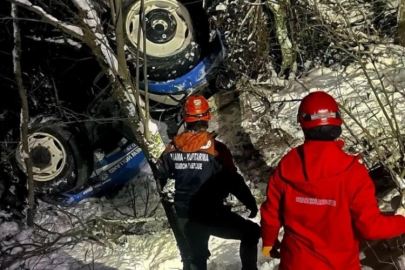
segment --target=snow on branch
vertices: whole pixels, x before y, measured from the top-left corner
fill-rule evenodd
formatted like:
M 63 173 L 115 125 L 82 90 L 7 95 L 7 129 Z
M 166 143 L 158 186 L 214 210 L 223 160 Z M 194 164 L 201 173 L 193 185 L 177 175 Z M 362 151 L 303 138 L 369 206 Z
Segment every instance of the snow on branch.
M 58 28 L 71 35 L 76 38 L 81 39 L 83 38 L 83 32 L 81 28 L 77 26 L 67 23 L 61 21 L 56 18 L 42 9 L 40 6 L 34 5 L 28 0 L 7 0 L 25 8 L 33 12 L 42 17 L 45 21 Z
M 110 69 L 116 74 L 118 71 L 118 62 L 117 58 L 113 52 L 113 51 L 109 45 L 107 38 L 103 33 L 100 19 L 93 5 L 90 0 L 73 0 L 73 2 L 76 6 L 83 14 L 83 22 L 90 30 L 95 36 L 95 44 L 100 48 L 104 58 Z
M 111 70 L 113 74 L 116 74 L 118 69 L 118 63 L 117 59 L 109 45 L 107 38 L 103 33 L 100 19 L 93 5 L 90 0 L 73 0 L 73 2 L 83 15 L 83 19 L 82 21 L 88 28 L 94 36 L 94 44 L 100 48 L 103 57 L 108 66 Z M 70 35 L 81 40 L 85 41 L 85 32 L 78 26 L 60 21 L 56 18 L 42 9 L 40 6 L 34 5 L 28 0 L 7 0 L 25 8 L 33 12 L 42 17 L 45 21 L 58 28 Z
M 35 41 L 43 41 L 56 44 L 67 44 L 77 48 L 78 49 L 82 48 L 82 44 L 70 38 L 62 37 L 64 36 L 58 37 L 48 38 L 44 38 L 36 36 L 27 36 L 27 38 L 28 38 Z

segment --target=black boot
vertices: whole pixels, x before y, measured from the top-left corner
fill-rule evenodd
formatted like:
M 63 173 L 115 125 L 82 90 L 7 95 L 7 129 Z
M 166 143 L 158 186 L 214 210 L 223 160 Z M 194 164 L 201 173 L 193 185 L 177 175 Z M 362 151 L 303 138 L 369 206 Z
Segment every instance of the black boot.
M 188 257 L 182 257 L 183 266 L 183 270 L 191 270 L 191 256 L 186 256 Z
M 194 259 L 191 264 L 191 268 L 189 269 L 194 270 L 207 270 L 207 259 L 205 258 L 197 258 L 199 259 Z
M 241 243 L 239 253 L 240 251 L 240 258 L 242 262 L 242 270 L 257 270 L 257 245 L 253 245 L 251 244 L 247 245 L 243 243 Z
M 183 270 L 191 270 L 191 266 L 190 262 L 183 262 Z

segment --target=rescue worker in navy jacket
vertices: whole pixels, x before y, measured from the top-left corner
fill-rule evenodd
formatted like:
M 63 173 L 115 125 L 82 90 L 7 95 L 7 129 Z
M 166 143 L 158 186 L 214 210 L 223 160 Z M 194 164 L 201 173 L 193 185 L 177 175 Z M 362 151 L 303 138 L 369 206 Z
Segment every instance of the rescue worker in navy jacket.
M 175 180 L 175 188 L 174 205 L 178 219 L 178 224 L 186 239 L 191 253 L 191 263 L 183 256 L 188 252 L 180 249 L 183 259 L 184 269 L 201 270 L 207 270 L 207 260 L 210 255 L 208 244 L 210 235 L 222 238 L 241 240 L 240 249 L 240 254 L 243 270 L 257 270 L 257 246 L 260 235 L 260 229 L 259 225 L 232 212 L 229 207 L 224 205 L 224 199 L 231 193 L 250 210 L 250 218 L 255 217 L 258 211 L 256 202 L 243 178 L 238 172 L 229 149 L 222 143 L 216 140 L 207 132 L 208 122 L 211 118 L 209 104 L 203 96 L 197 95 L 188 98 L 183 109 L 183 117 L 186 123 L 186 131 L 175 136 L 162 155 L 157 165 L 161 178 L 166 179 L 170 178 Z

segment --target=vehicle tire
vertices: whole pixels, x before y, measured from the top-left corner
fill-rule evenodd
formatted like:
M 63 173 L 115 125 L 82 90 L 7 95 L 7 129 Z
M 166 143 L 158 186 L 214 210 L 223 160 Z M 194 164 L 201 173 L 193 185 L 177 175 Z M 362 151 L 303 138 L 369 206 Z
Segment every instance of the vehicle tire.
M 71 131 L 63 127 L 47 123 L 47 126 L 41 125 L 37 125 L 29 131 L 28 141 L 30 152 L 29 154 L 33 164 L 34 185 L 37 193 L 57 194 L 63 192 L 76 188 L 87 180 L 90 175 L 90 172 L 88 159 L 84 153 L 83 148 Z M 20 143 L 16 150 L 16 157 L 19 168 L 26 174 L 26 167 L 23 158 L 22 144 Z
M 192 20 L 189 11 L 184 5 L 175 0 L 145 0 L 146 26 L 146 39 L 148 75 L 149 79 L 158 81 L 171 79 L 183 75 L 199 62 L 201 54 L 201 44 L 198 42 L 194 23 L 198 26 L 200 18 L 196 20 Z M 127 0 L 122 3 L 124 3 L 124 29 L 126 44 L 130 53 L 133 55 L 132 59 L 136 59 L 137 37 L 138 32 L 140 0 Z M 143 39 L 141 34 L 140 43 L 140 56 L 143 57 Z

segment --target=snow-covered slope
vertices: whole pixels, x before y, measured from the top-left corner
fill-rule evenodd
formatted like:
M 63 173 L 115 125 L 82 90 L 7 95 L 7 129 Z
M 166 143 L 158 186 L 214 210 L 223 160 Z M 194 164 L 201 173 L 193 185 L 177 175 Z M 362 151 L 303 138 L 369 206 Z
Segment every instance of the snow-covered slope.
M 271 104 L 270 109 L 263 114 L 264 106 L 256 96 L 247 91 L 242 97 L 243 107 L 246 115 L 251 115 L 243 123 L 243 127 L 250 136 L 254 145 L 258 145 L 269 166 L 275 166 L 281 157 L 280 152 L 285 152 L 303 141 L 303 135 L 297 122 L 297 113 L 299 104 L 302 98 L 311 92 L 319 90 L 326 91 L 336 98 L 341 106 L 344 123 L 342 138 L 346 141 L 346 150 L 355 153 L 362 152 L 367 166 L 371 167 L 381 160 L 374 148 L 373 142 L 379 144 L 378 148 L 385 159 L 385 154 L 390 153 L 391 157 L 386 159 L 393 164 L 400 156 L 399 152 L 401 148 L 398 144 L 398 140 L 395 134 L 404 132 L 405 118 L 403 112 L 405 108 L 405 87 L 404 48 L 396 46 L 376 46 L 374 57 L 364 63 L 364 67 L 354 64 L 345 68 L 321 68 L 313 69 L 304 77 L 288 83 L 281 91 L 255 89 L 268 99 Z
M 347 149 L 353 152 L 365 152 L 364 144 L 358 144 L 356 140 L 363 141 L 369 139 L 359 124 L 366 128 L 372 137 L 385 140 L 384 145 L 395 153 L 397 145 L 395 141 L 389 138 L 391 126 L 377 103 L 376 93 L 384 105 L 386 111 L 392 114 L 387 98 L 393 106 L 397 122 L 402 131 L 405 124 L 403 114 L 405 107 L 402 82 L 405 76 L 404 68 L 398 67 L 399 63 L 385 58 L 377 62 L 378 74 L 369 63 L 366 70 L 370 80 L 365 77 L 364 70 L 357 66 L 353 66 L 343 69 L 314 69 L 303 78 L 288 84 L 281 92 L 261 91 L 270 101 L 269 111 L 264 111 L 263 102 L 250 92 L 242 94 L 240 104 L 236 101 L 219 111 L 212 120 L 210 128 L 218 133 L 218 139 L 226 143 L 234 155 L 237 166 L 255 195 L 259 204 L 264 200 L 264 193 L 271 170 L 288 150 L 302 142 L 303 136 L 296 122 L 296 114 L 300 99 L 312 90 L 321 89 L 333 94 L 347 110 L 343 115 L 346 124 L 343 136 L 347 143 Z M 166 221 L 155 191 L 155 185 L 151 175 L 146 173 L 133 180 L 112 199 L 100 198 L 92 198 L 84 201 L 74 208 L 63 209 L 40 202 L 35 222 L 44 230 L 21 230 L 16 223 L 4 223 L 0 225 L 0 237 L 3 252 L 10 247 L 9 253 L 22 257 L 34 249 L 41 248 L 40 242 L 48 242 L 57 238 L 60 233 L 82 229 L 85 233 L 64 237 L 59 242 L 58 249 L 48 254 L 40 254 L 15 264 L 8 269 L 107 269 L 181 269 L 182 266 L 176 244 Z M 210 241 L 211 257 L 209 263 L 209 270 L 229 270 L 240 269 L 237 241 L 227 240 L 212 237 Z M 268 270 L 277 269 L 278 260 L 266 259 L 259 253 L 259 269 Z M 230 197 L 229 201 L 240 214 L 246 217 L 248 213 L 234 198 Z M 111 226 L 99 220 L 127 220 L 123 226 Z M 371 164 L 376 162 L 376 154 L 368 151 L 365 160 Z M 107 241 L 106 237 L 115 233 L 120 236 L 116 239 Z M 377 88 L 371 92 L 370 82 Z M 128 235 L 120 233 L 124 226 Z M 380 78 L 384 82 L 385 92 L 380 82 Z M 371 257 L 366 251 L 361 256 Z M 12 248 L 18 242 L 24 245 Z M 403 53 L 396 59 L 402 61 Z M 260 217 L 256 217 L 254 222 L 259 222 Z M 349 113 L 356 118 L 351 118 Z
M 40 202 L 35 222 L 44 229 L 58 233 L 66 233 L 74 228 L 79 229 L 83 226 L 88 226 L 92 228 L 93 240 L 82 241 L 64 246 L 67 242 L 75 242 L 74 236 L 61 239 L 57 250 L 47 255 L 31 257 L 24 262 L 18 262 L 8 269 L 19 269 L 21 263 L 28 269 L 84 269 L 88 267 L 96 269 L 131 269 L 135 270 L 146 269 L 164 270 L 169 269 L 183 269 L 176 243 L 166 221 L 163 210 L 160 205 L 155 190 L 155 185 L 151 175 L 146 171 L 143 175 L 135 179 L 125 187 L 113 199 L 99 198 L 93 198 L 83 201 L 74 208 L 61 208 Z M 241 126 L 241 116 L 238 102 L 234 102 L 216 114 L 211 122 L 211 130 L 216 130 L 219 139 L 227 144 L 235 156 L 236 163 L 241 171 L 259 202 L 263 199 L 265 184 L 269 174 L 264 162 L 259 162 L 257 152 L 251 144 L 249 137 Z M 209 245 L 212 255 L 209 262 L 209 270 L 235 270 L 241 267 L 239 256 L 239 241 L 228 240 L 211 237 Z M 3 250 L 19 242 L 37 244 L 45 234 L 26 230 L 20 231 L 16 223 L 3 223 L 0 228 L 0 238 L 6 245 Z M 101 241 L 109 229 L 108 225 L 100 225 L 97 230 L 91 227 L 97 218 L 120 220 L 126 220 L 134 224 L 130 229 L 135 235 L 122 236 L 116 241 Z M 260 243 L 258 252 L 260 269 L 277 269 L 278 260 L 266 259 L 260 252 Z M 240 214 L 247 217 L 248 213 L 234 198 L 230 197 L 229 201 Z M 14 248 L 13 253 L 23 252 L 23 248 Z M 134 217 L 134 205 L 136 205 L 138 219 Z M 29 251 L 38 247 L 29 247 L 24 250 Z M 52 241 L 55 237 L 50 237 L 45 241 Z M 259 216 L 253 220 L 259 222 Z M 93 239 L 100 239 L 98 243 Z M 153 216 L 147 217 L 154 212 Z M 81 219 L 82 225 L 77 218 Z M 16 234 L 16 237 L 9 237 Z

